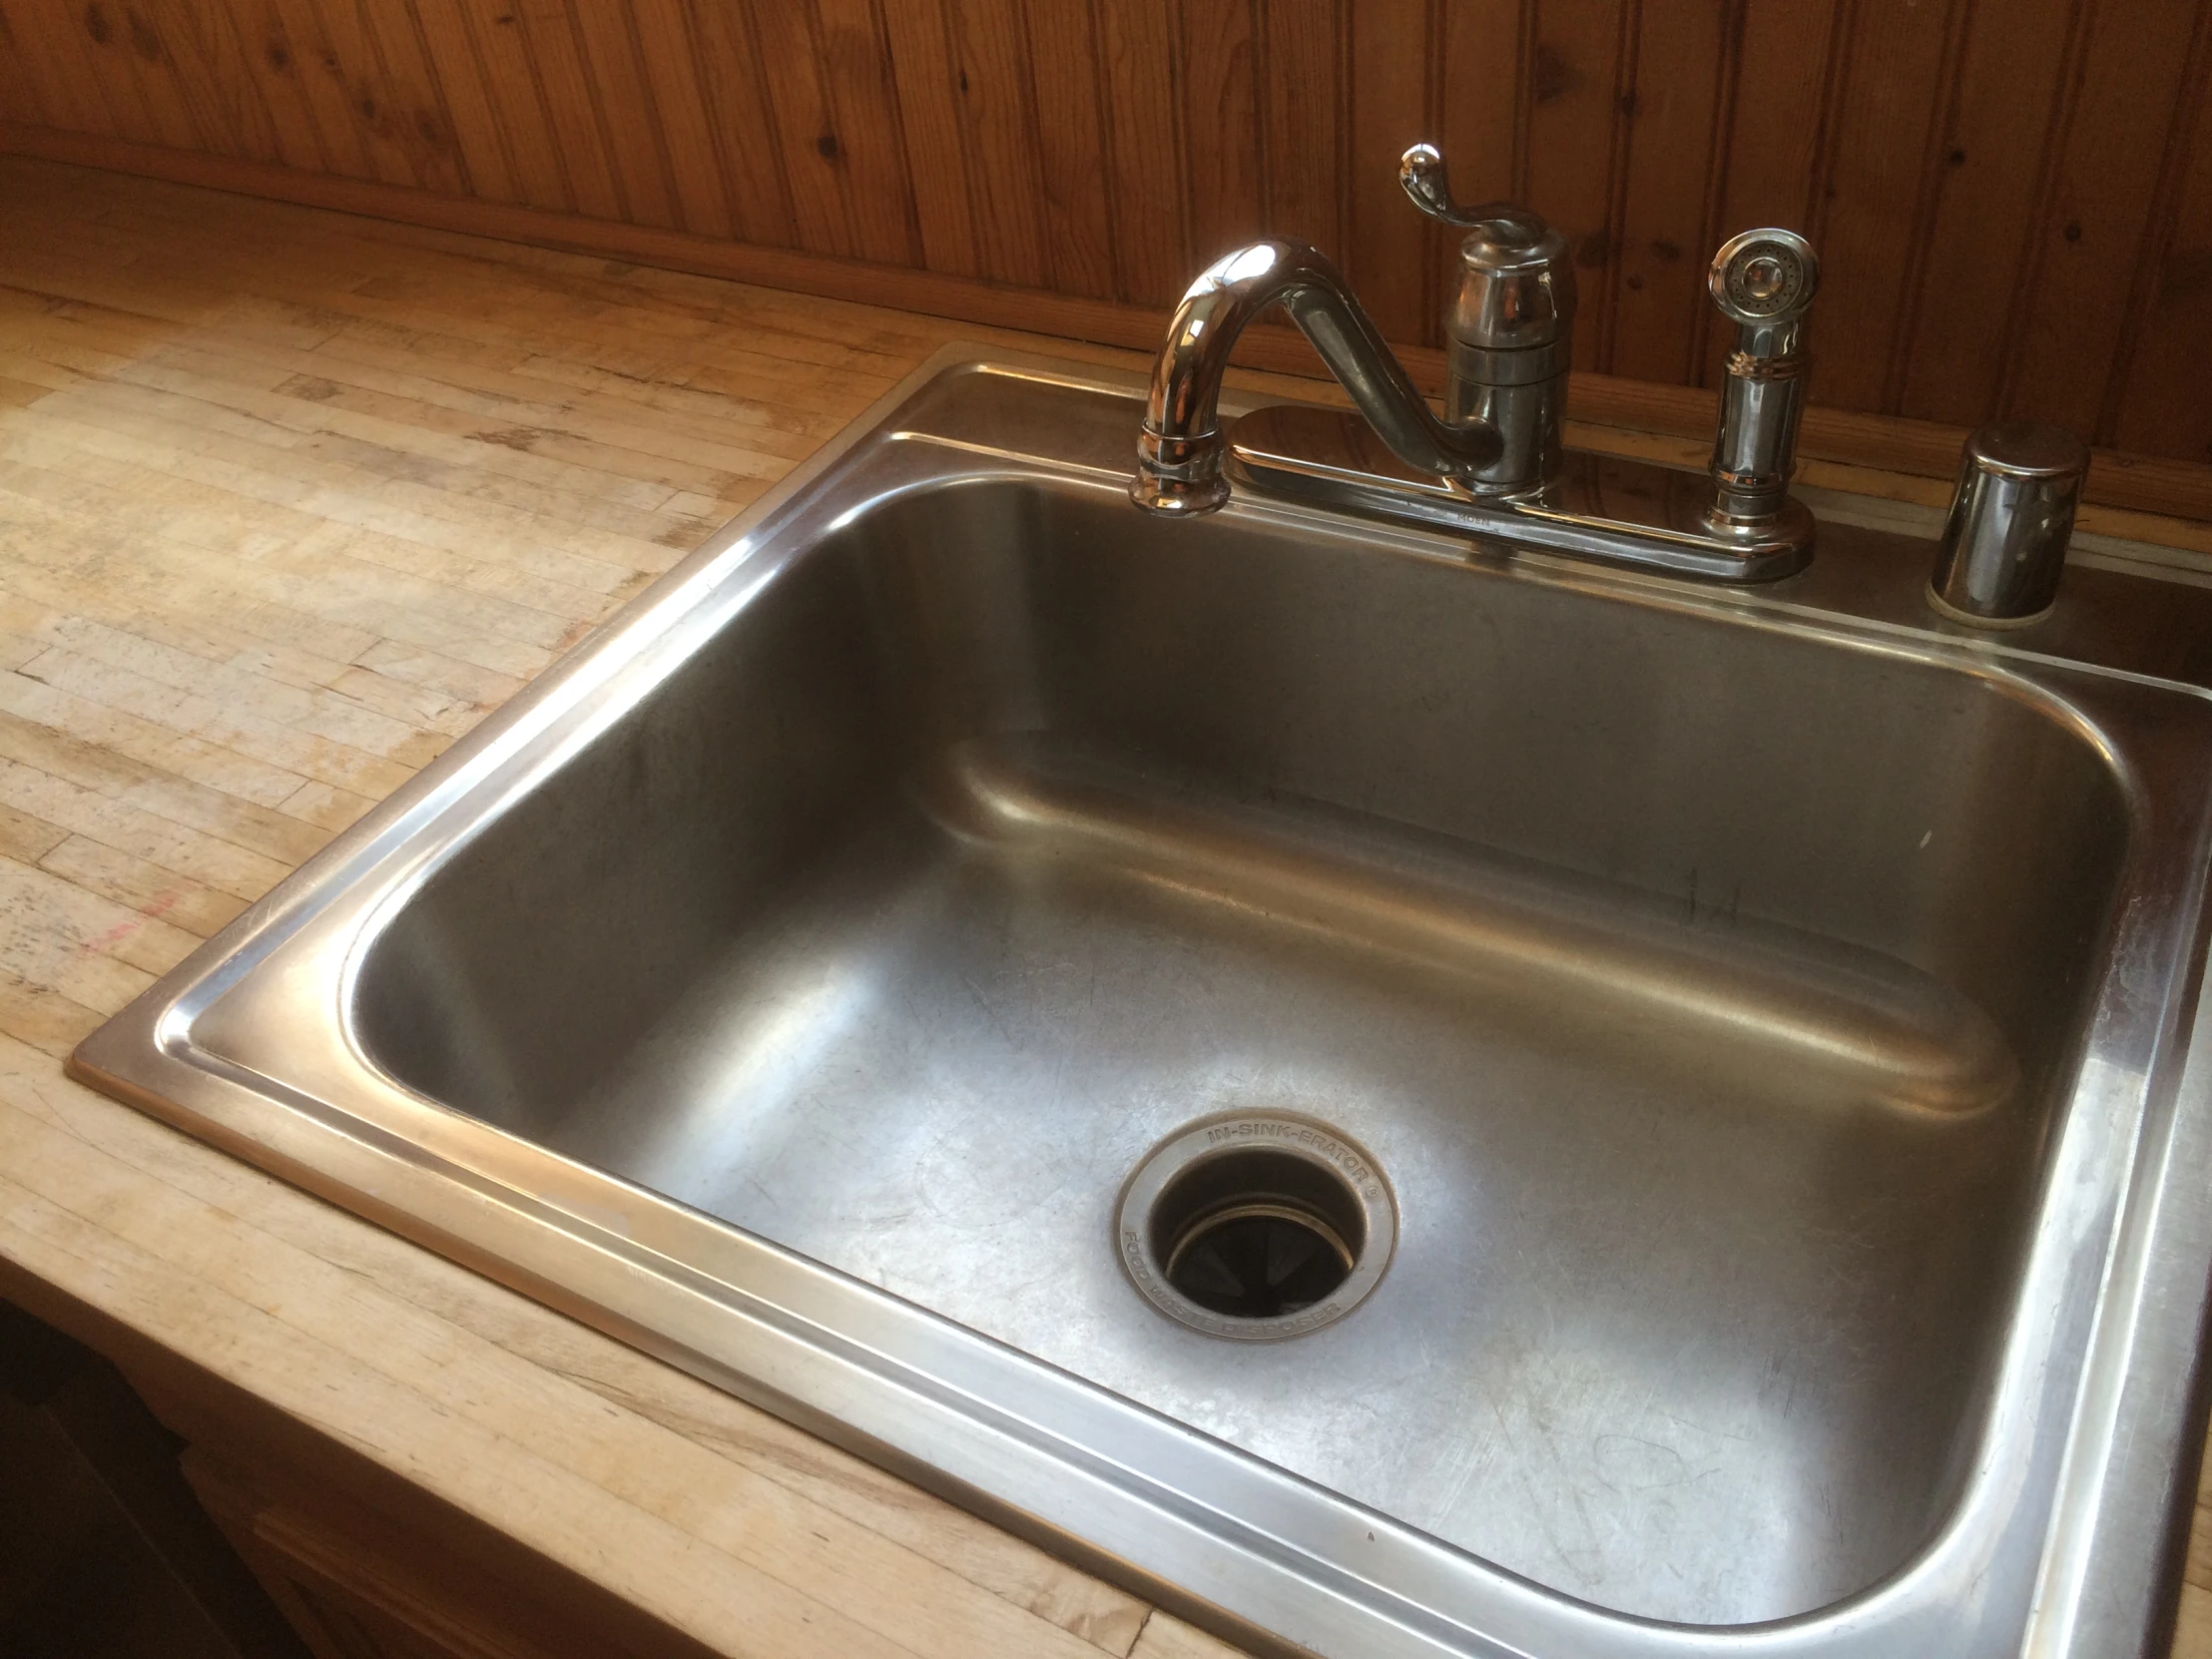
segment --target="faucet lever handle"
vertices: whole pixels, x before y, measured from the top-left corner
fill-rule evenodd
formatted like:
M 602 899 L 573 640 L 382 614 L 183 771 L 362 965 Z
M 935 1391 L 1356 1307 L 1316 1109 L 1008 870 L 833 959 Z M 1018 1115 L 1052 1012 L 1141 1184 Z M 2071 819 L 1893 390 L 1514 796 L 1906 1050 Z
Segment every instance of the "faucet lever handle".
M 1421 142 L 1405 150 L 1400 162 L 1399 183 L 1418 211 L 1444 224 L 1462 228 L 1484 227 L 1501 247 L 1533 247 L 1547 232 L 1546 224 L 1534 213 L 1507 202 L 1493 202 L 1466 209 L 1456 204 L 1450 195 L 1444 159 L 1436 146 Z

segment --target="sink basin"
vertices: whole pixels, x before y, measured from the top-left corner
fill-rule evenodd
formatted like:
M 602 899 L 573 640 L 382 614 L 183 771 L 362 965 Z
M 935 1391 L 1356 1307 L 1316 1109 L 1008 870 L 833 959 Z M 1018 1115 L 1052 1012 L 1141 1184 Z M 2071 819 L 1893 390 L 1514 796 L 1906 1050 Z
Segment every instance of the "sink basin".
M 1254 500 L 1190 524 L 1143 518 L 1121 495 L 1135 390 L 1092 371 L 933 363 L 812 467 L 83 1046 L 77 1073 L 1074 1553 L 1246 1641 L 1339 1654 L 2134 1653 L 2165 1614 L 2199 1416 L 2191 1383 L 2212 1238 L 2200 1179 L 2212 1118 L 2190 1050 L 2212 799 L 2212 713 L 2183 659 L 2212 628 L 2196 592 L 2076 571 L 2060 619 L 2010 644 L 1943 632 L 1917 603 L 1927 550 L 1901 535 L 1826 523 L 1814 570 L 1760 592 L 1724 593 Z

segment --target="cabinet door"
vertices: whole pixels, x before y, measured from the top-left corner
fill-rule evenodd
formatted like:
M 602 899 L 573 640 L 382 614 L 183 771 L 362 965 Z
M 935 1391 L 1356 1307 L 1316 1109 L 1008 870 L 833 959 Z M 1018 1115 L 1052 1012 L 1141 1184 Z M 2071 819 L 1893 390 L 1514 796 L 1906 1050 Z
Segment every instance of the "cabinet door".
M 311 1514 L 270 1496 L 251 1477 L 194 1447 L 183 1453 L 182 1467 L 206 1508 L 318 1659 L 563 1659 L 501 1627 L 497 1614 L 505 1586 L 453 1582 L 429 1545 L 411 1559 L 396 1558 L 345 1525 L 342 1513 Z
M 206 1514 L 178 1470 L 179 1441 L 165 1430 L 114 1368 L 93 1352 L 0 1300 L 0 1655 L 161 1655 L 165 1659 L 307 1659 L 306 1651 Z
M 65 1442 L 100 1451 L 100 1484 L 133 1497 L 129 1529 L 163 1546 L 165 1562 L 236 1637 L 228 1646 L 190 1645 L 190 1653 L 297 1656 L 302 1645 L 320 1659 L 726 1659 L 696 1638 L 241 1387 L 18 1274 L 0 1258 L 0 1395 L 18 1394 L 18 1415 L 62 1400 L 55 1379 L 88 1362 L 115 1411 L 95 1411 L 98 1400 L 76 1399 L 52 1426 Z M 0 1650 L 13 1650 L 7 1623 L 36 1562 L 0 1503 Z M 134 1421 L 142 1455 L 120 1458 L 115 1422 Z M 49 1533 L 69 1517 L 50 1511 L 40 1522 Z M 59 1511 L 60 1493 L 48 1491 L 47 1509 Z M 0 1458 L 25 1462 L 0 1442 Z

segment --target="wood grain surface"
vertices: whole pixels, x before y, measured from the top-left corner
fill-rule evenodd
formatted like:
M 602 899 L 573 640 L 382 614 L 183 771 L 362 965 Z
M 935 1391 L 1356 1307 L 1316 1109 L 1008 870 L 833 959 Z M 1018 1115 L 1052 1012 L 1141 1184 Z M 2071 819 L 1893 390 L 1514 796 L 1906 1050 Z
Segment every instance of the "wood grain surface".
M 18 159 L 0 162 L 0 1291 L 110 1347 L 161 1354 L 495 1529 L 723 1654 L 1219 1659 L 1232 1650 L 1128 1594 L 715 1390 L 61 1077 L 67 1048 L 665 570 L 958 329 L 927 318 Z M 2212 1535 L 2200 1506 L 2176 1655 L 2212 1656 Z M 1582 431 L 1620 447 L 1665 454 L 1683 439 Z M 1064 355 L 1130 359 L 1062 342 L 983 336 Z M 1832 470 L 1820 482 L 1884 484 L 1879 475 Z
M 1583 370 L 1668 384 L 1713 385 L 1726 342 L 1703 292 L 1706 258 L 1727 234 L 1764 222 L 1803 229 L 1823 252 L 1819 395 L 1837 407 L 1966 425 L 2005 415 L 2059 420 L 2108 449 L 2212 463 L 2212 405 L 2198 388 L 2212 335 L 2212 0 L 0 0 L 0 113 L 25 130 L 115 141 L 116 166 L 151 149 L 752 247 L 923 272 L 960 281 L 1163 310 L 1206 261 L 1262 232 L 1311 240 L 1338 258 L 1393 342 L 1435 346 L 1447 240 L 1397 197 L 1395 158 L 1414 139 L 1441 139 L 1464 196 L 1524 199 L 1571 236 L 1582 293 L 1575 359 Z

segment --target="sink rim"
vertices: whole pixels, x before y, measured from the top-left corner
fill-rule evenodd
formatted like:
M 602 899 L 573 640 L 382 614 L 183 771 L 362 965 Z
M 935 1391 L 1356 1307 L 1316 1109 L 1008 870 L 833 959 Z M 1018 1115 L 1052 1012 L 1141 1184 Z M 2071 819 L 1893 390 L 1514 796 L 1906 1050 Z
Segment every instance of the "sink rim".
M 895 417 L 933 387 L 979 369 L 1130 397 L 1136 377 L 996 354 L 987 366 L 955 345 L 931 358 L 742 518 L 672 570 L 601 631 L 83 1043 L 69 1064 L 75 1075 L 1017 1527 L 1250 1641 L 1297 1640 L 1333 1653 L 1501 1653 L 1558 1644 L 1575 1653 L 2016 1651 L 2017 1635 L 1943 1622 L 1939 1590 L 1985 1572 L 1987 1551 L 2020 1523 L 1990 1524 L 2008 1474 L 1997 1451 L 2026 1439 L 2040 1473 L 2020 1509 L 2102 1472 L 2093 1441 L 2114 1436 L 2127 1370 L 2111 1378 L 2109 1323 L 2067 1352 L 2091 1372 L 2085 1388 L 2044 1387 L 2053 1405 L 2081 1399 L 2083 1436 L 2009 1419 L 2001 1380 L 1967 1481 L 1936 1534 L 1889 1578 L 1831 1605 L 1760 1626 L 1664 1625 L 1603 1609 L 1529 1582 L 829 1268 L 407 1091 L 361 1054 L 346 1014 L 362 954 L 438 863 L 718 629 L 751 592 L 839 518 L 834 484 L 864 483 L 854 513 L 898 490 L 997 478 L 1122 486 L 1118 472 L 901 425 Z M 2022 698 L 2100 748 L 2140 817 L 2144 782 L 2096 721 L 2045 683 L 2047 659 L 1835 612 L 1808 613 L 1789 597 L 1689 589 L 1672 580 L 1535 559 L 1503 577 L 1596 588 L 1818 634 L 1828 645 L 1932 659 Z M 2162 1096 L 2174 1127 L 2212 1145 L 2212 1087 L 2165 1089 L 2187 1054 L 2156 1043 L 2159 1071 L 2137 1088 L 2083 1081 L 2055 1116 L 2062 1145 L 2106 1180 L 2081 1209 L 2092 1235 L 2122 1246 L 2146 1191 L 2120 1174 L 2114 1147 L 2149 1129 Z M 2060 1303 L 2080 1322 L 2082 1259 L 2048 1264 L 2049 1193 L 2031 1211 L 2033 1262 L 2019 1280 L 1998 1379 L 2053 1348 Z M 2086 1535 L 2059 1513 L 2036 1549 L 2045 1606 L 2080 1605 L 2106 1529 L 2100 1504 Z M 2189 922 L 2168 993 L 2183 989 L 2202 942 L 2203 813 L 2197 814 L 2182 912 Z M 237 1034 L 279 1003 L 296 1010 L 304 997 L 321 1021 L 284 1055 Z M 1014 1377 L 1048 1404 L 986 1422 L 975 1388 Z M 1465 563 L 1449 537 L 1360 524 L 1363 539 Z M 1259 502 L 1232 510 L 1340 525 L 1312 509 Z M 2052 1307 L 2050 1341 L 2028 1343 L 2026 1305 Z M 2144 853 L 2129 845 L 2121 891 L 2142 896 Z M 1172 1488 L 1144 1478 L 1143 1461 L 1187 1464 Z M 2138 675 L 2069 664 L 2056 674 L 2126 682 Z M 873 1403 L 833 1414 L 826 1401 L 873 1391 Z M 2183 1240 L 2201 1281 L 2212 1243 Z M 1277 1516 L 1273 1534 L 1224 1510 Z M 2108 964 L 2097 1020 L 2115 995 Z

